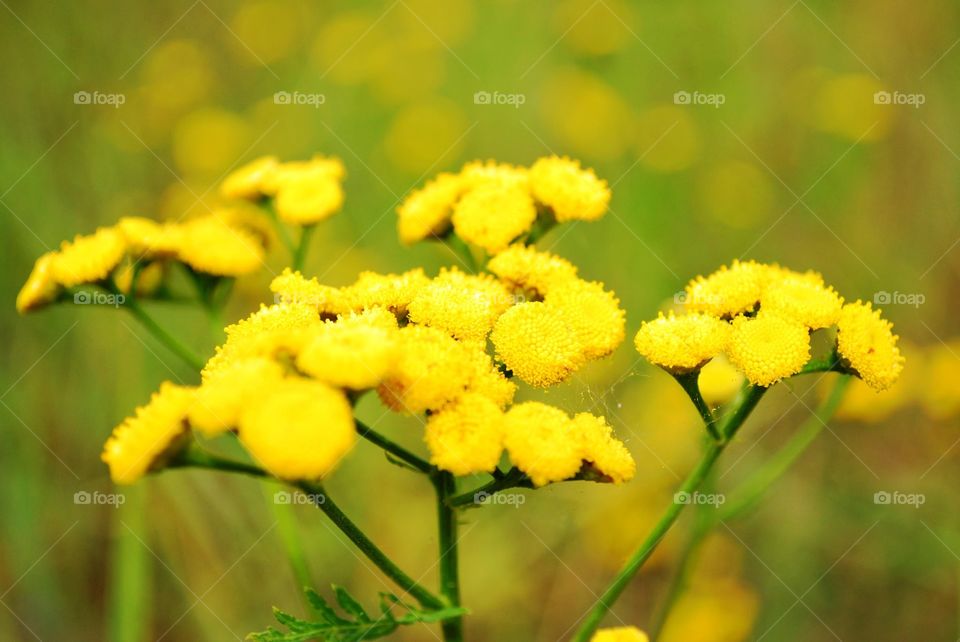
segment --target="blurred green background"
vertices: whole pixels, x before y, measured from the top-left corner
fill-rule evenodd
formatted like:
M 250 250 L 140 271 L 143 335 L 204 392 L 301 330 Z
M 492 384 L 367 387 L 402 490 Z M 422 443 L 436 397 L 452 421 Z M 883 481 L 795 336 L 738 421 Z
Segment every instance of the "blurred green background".
M 349 170 L 345 211 L 320 227 L 306 271 L 333 285 L 348 284 L 361 269 L 392 271 L 453 262 L 437 245 L 398 246 L 394 210 L 402 196 L 432 175 L 479 157 L 526 164 L 549 152 L 577 157 L 613 185 L 612 210 L 601 222 L 560 228 L 542 242 L 618 292 L 627 311 L 629 332 L 668 304 L 689 278 L 740 256 L 818 270 L 849 299 L 892 296 L 885 312 L 910 347 L 909 382 L 883 399 L 860 395 L 750 517 L 721 527 L 696 561 L 693 579 L 662 639 L 684 641 L 956 640 L 960 632 L 957 428 L 960 346 L 956 341 L 960 129 L 957 125 L 960 7 L 955 2 L 628 2 L 624 0 L 413 0 L 346 2 L 188 0 L 162 3 L 0 3 L 5 99 L 0 106 L 0 217 L 3 269 L 0 481 L 0 640 L 230 640 L 270 625 L 272 604 L 301 613 L 296 580 L 284 560 L 276 517 L 256 482 L 177 471 L 123 489 L 123 507 L 75 504 L 75 492 L 114 492 L 98 454 L 109 431 L 165 379 L 192 383 L 196 378 L 120 310 L 66 305 L 23 319 L 12 303 L 35 258 L 63 240 L 131 214 L 175 219 L 211 205 L 224 173 L 262 153 L 301 159 L 318 152 L 341 156 Z M 461 548 L 469 640 L 562 640 L 664 505 L 698 453 L 697 417 L 669 378 L 640 362 L 628 341 L 610 358 L 542 397 L 568 410 L 604 412 L 638 459 L 638 479 L 620 488 L 572 483 L 530 494 L 522 507 L 496 506 L 464 513 Z M 327 484 L 332 495 L 411 575 L 436 582 L 434 517 L 430 486 L 361 444 Z M 768 398 L 720 465 L 716 487 L 730 488 L 786 439 L 816 404 L 822 384 L 804 378 Z M 368 601 L 387 586 L 319 514 L 304 505 L 294 512 L 315 585 L 344 584 Z M 609 618 L 647 628 L 661 599 L 689 521 L 682 522 Z M 155 313 L 200 351 L 210 355 L 215 341 L 200 313 L 161 307 Z M 419 423 L 394 417 L 370 400 L 360 407 L 363 419 L 419 450 Z M 269 271 L 239 281 L 228 318 L 239 319 L 268 299 Z M 877 491 L 923 493 L 922 507 L 877 505 Z M 271 270 L 279 273 L 287 259 L 279 246 L 270 257 Z M 897 304 L 897 294 L 923 294 L 923 305 Z M 397 639 L 434 639 L 426 628 Z

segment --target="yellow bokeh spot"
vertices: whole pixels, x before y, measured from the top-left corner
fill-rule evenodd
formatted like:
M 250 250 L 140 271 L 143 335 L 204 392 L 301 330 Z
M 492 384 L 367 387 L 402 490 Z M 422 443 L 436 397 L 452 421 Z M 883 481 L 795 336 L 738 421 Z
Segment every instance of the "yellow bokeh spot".
M 411 173 L 424 173 L 434 166 L 448 164 L 461 153 L 469 125 L 462 109 L 450 101 L 443 99 L 437 99 L 412 105 L 399 113 L 390 125 L 385 140 L 386 155 L 395 167 Z
M 815 99 L 815 110 L 816 126 L 822 130 L 853 141 L 867 142 L 882 139 L 888 132 L 894 111 L 892 106 L 887 104 L 878 104 L 875 100 L 875 94 L 885 89 L 877 80 L 866 74 L 843 74 L 826 80 L 820 87 Z
M 699 130 L 696 123 L 690 115 L 690 109 L 672 105 L 660 105 L 647 110 L 640 114 L 637 125 L 637 152 L 640 164 L 652 171 L 667 173 L 681 171 L 691 166 L 699 155 L 701 143 Z
M 294 0 L 263 0 L 247 3 L 240 7 L 229 23 L 234 36 L 233 43 L 240 58 L 255 66 L 276 61 L 288 56 L 298 45 L 303 34 L 303 28 L 305 8 L 301 3 Z
M 356 85 L 364 83 L 376 63 L 376 57 L 386 51 L 376 48 L 376 40 L 373 33 L 379 19 L 378 15 L 360 11 L 342 13 L 325 22 L 312 46 L 311 59 L 313 64 L 320 73 L 320 78 L 344 85 Z
M 591 0 L 567 0 L 557 4 L 552 21 L 553 29 L 564 44 L 576 52 L 587 56 L 599 56 L 612 54 L 624 48 L 634 36 L 631 32 L 635 30 L 633 13 L 628 5 L 621 0 L 609 0 L 598 3 Z
M 760 168 L 753 164 L 740 161 L 729 161 L 711 168 L 702 179 L 700 190 L 703 209 L 711 218 L 735 228 L 749 228 L 768 218 L 772 211 L 775 195 L 769 176 Z
M 194 112 L 181 119 L 175 126 L 172 137 L 172 153 L 175 164 L 179 170 L 187 174 L 213 175 L 224 172 L 236 162 L 249 144 L 251 136 L 250 129 L 244 119 L 230 112 L 214 108 L 206 108 Z
M 474 0 L 406 0 L 395 9 L 395 18 L 400 28 L 408 31 L 417 38 L 434 41 L 435 46 L 439 49 L 455 46 L 463 42 L 472 31 L 475 15 Z

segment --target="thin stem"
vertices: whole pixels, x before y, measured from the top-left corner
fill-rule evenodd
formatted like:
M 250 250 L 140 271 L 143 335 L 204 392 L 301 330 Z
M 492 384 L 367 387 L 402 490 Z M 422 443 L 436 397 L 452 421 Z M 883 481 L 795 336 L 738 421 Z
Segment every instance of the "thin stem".
M 271 220 L 279 238 L 292 256 L 296 255 L 297 250 L 289 231 L 284 224 L 279 218 L 272 202 L 268 200 L 264 202 L 263 207 Z
M 436 471 L 435 467 L 425 460 L 384 436 L 362 422 L 356 419 L 356 423 L 360 436 L 381 448 L 406 464 L 422 473 L 431 474 Z
M 469 272 L 476 273 L 479 271 L 479 266 L 476 258 L 472 250 L 466 242 L 454 233 L 451 232 L 441 239 L 455 254 L 459 256 Z
M 262 480 L 261 485 L 264 495 L 270 506 L 286 554 L 294 577 L 298 585 L 297 592 L 302 597 L 305 607 L 312 608 L 304 593 L 304 588 L 314 586 L 307 562 L 306 555 L 303 547 L 293 506 L 279 503 L 275 499 L 274 490 L 267 480 Z
M 168 332 L 142 308 L 133 297 L 128 297 L 123 306 L 152 334 L 172 352 L 178 356 L 192 368 L 199 371 L 203 368 L 204 361 L 178 339 Z
M 299 241 L 293 254 L 292 262 L 292 266 L 295 271 L 299 271 L 303 268 L 309 248 L 311 238 L 316 228 L 316 225 L 310 224 L 302 227 Z
M 458 527 L 456 511 L 448 503 L 448 499 L 456 493 L 455 479 L 450 472 L 440 472 L 433 477 L 437 499 L 440 579 L 441 592 L 449 606 L 460 607 L 460 601 L 458 557 Z M 462 617 L 458 616 L 443 621 L 441 625 L 444 642 L 463 642 L 463 628 Z
M 371 561 L 388 577 L 412 596 L 424 607 L 438 609 L 446 606 L 445 602 L 407 575 L 368 538 L 346 515 L 332 500 L 320 483 L 302 482 L 292 484 L 305 493 L 358 548 Z M 259 478 L 271 478 L 265 471 L 254 465 L 223 458 L 196 448 L 188 448 L 169 463 L 167 467 L 192 467 L 244 474 Z
M 574 637 L 574 642 L 587 642 L 596 630 L 603 618 L 662 540 L 689 502 L 677 499 L 691 496 L 702 484 L 726 446 L 755 407 L 767 389 L 759 386 L 750 386 L 743 389 L 735 407 L 724 419 L 718 431 L 721 440 L 710 440 L 699 462 L 679 487 L 674 500 L 650 532 L 600 597 Z
M 699 378 L 700 370 L 696 370 L 691 372 L 682 374 L 675 374 L 674 377 L 690 398 L 699 413 L 710 436 L 716 441 L 720 441 L 721 437 L 717 430 L 716 423 L 716 418 L 703 398 L 699 388 Z

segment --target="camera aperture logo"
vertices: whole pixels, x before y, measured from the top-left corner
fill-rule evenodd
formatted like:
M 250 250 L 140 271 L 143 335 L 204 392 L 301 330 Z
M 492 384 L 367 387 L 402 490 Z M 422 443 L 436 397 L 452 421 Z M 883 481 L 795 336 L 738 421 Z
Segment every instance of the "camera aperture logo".
M 117 108 L 126 103 L 126 96 L 122 93 L 106 93 L 98 91 L 89 92 L 81 90 L 74 93 L 73 98 L 74 105 L 105 105 Z
M 701 505 L 712 506 L 717 509 L 727 501 L 725 495 L 717 493 L 703 493 L 696 491 L 692 493 L 681 491 L 674 494 L 674 503 L 681 505 Z
M 706 93 L 698 91 L 690 92 L 682 90 L 673 93 L 673 102 L 677 105 L 690 105 L 699 106 L 704 105 L 719 108 L 726 102 L 726 98 L 725 94 L 719 93 Z
M 478 491 L 474 496 L 474 505 L 502 505 L 511 506 L 518 508 L 524 504 L 526 500 L 526 496 L 520 493 L 491 493 L 484 491 Z
M 922 93 L 908 93 L 897 91 L 890 92 L 888 91 L 876 91 L 873 97 L 874 104 L 881 105 L 904 105 L 918 108 L 926 102 L 926 96 Z
M 125 503 L 125 496 L 121 493 L 105 493 L 97 491 L 92 492 L 86 491 L 77 491 L 72 498 L 75 505 L 110 506 L 117 508 Z
M 897 292 L 879 291 L 874 294 L 873 301 L 875 305 L 909 305 L 918 308 L 925 303 L 925 295 L 921 293 L 907 293 Z
M 318 108 L 326 102 L 325 94 L 319 93 L 311 93 L 296 91 L 293 92 L 283 91 L 274 92 L 273 99 L 274 104 L 278 105 L 309 106 Z
M 117 294 L 94 291 L 81 290 L 74 293 L 73 298 L 75 305 L 104 305 L 118 308 L 124 305 L 126 299 L 125 295 L 117 293 Z
M 325 503 L 326 499 L 324 494 L 318 493 L 307 493 L 283 491 L 277 491 L 274 495 L 273 500 L 275 504 L 282 505 L 320 505 Z
M 898 491 L 879 491 L 874 494 L 874 504 L 880 505 L 912 506 L 917 509 L 924 504 L 926 499 L 924 494 L 918 493 L 906 493 Z
M 492 92 L 484 91 L 476 91 L 473 96 L 473 102 L 477 105 L 505 105 L 512 106 L 517 109 L 526 102 L 526 96 L 522 93 L 505 93 L 497 91 Z

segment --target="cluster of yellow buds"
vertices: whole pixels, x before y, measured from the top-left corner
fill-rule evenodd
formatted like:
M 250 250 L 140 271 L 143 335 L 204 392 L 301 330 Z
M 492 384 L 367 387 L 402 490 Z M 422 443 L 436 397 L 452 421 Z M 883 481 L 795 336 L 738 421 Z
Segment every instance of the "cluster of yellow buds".
M 722 354 L 754 385 L 766 387 L 802 371 L 811 360 L 811 332 L 835 328 L 834 367 L 857 376 L 875 390 L 886 390 L 898 379 L 903 369 L 904 361 L 890 323 L 866 302 L 847 303 L 815 272 L 797 272 L 772 264 L 735 261 L 708 276 L 695 278 L 685 287 L 684 314 L 668 314 L 643 324 L 635 338 L 636 349 L 650 361 L 676 375 L 697 371 L 712 358 Z

